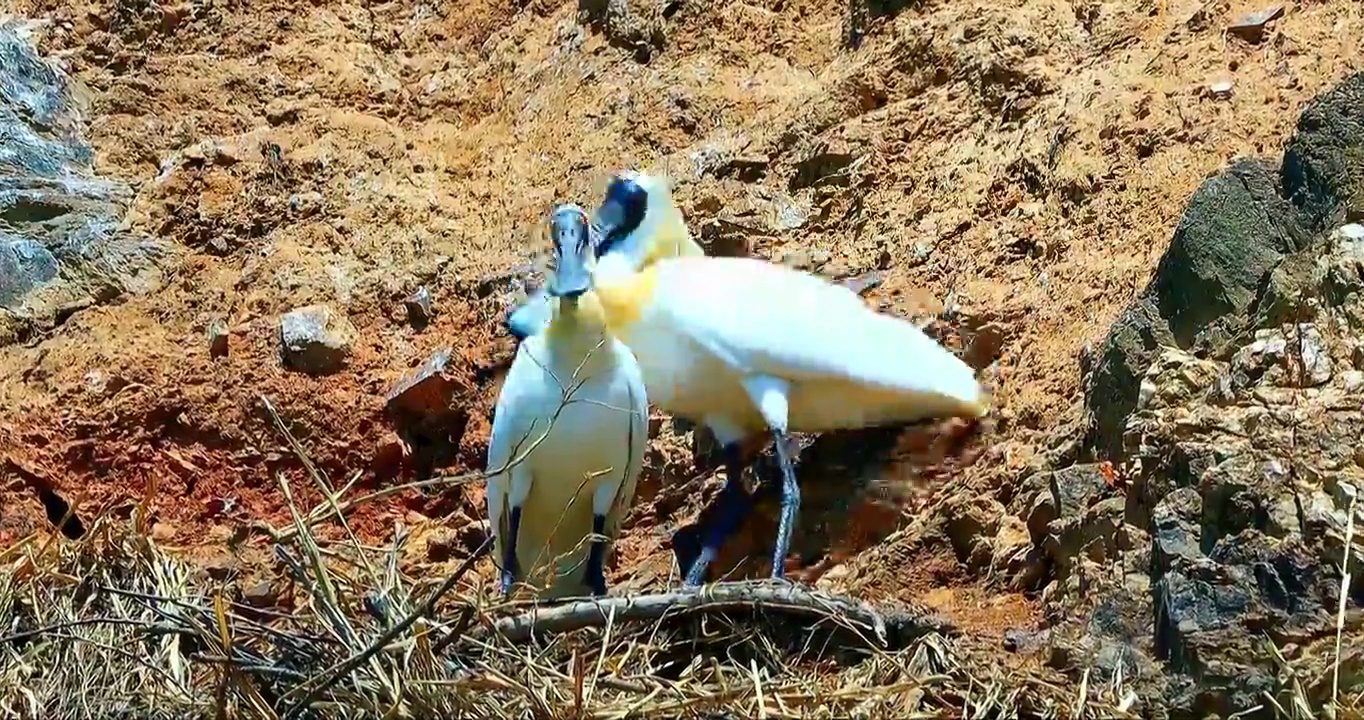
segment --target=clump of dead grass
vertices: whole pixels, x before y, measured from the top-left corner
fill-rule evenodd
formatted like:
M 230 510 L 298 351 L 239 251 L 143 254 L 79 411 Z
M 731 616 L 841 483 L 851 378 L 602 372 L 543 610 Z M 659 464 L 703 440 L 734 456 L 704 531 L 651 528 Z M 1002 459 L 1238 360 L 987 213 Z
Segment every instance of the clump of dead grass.
M 1078 683 L 1036 664 L 1002 665 L 997 650 L 958 632 L 949 622 L 912 608 L 885 608 L 792 585 L 762 582 L 722 584 L 695 591 L 531 606 L 488 595 L 464 576 L 480 557 L 476 552 L 447 577 L 410 576 L 399 561 L 407 538 L 400 530 L 385 548 L 365 547 L 346 526 L 345 511 L 365 498 L 346 500 L 314 466 L 266 400 L 266 409 L 321 491 L 324 503 L 308 512 L 297 507 L 289 481 L 278 480 L 295 518 L 289 529 L 262 528 L 293 588 L 286 611 L 239 605 L 220 583 L 157 547 L 144 530 L 147 498 L 128 524 L 96 517 L 80 542 L 35 535 L 0 553 L 0 716 L 20 718 L 621 718 L 634 717 L 693 718 L 1136 717 L 1146 714 L 1122 680 L 1092 683 L 1086 670 Z M 330 519 L 345 530 L 341 541 L 323 541 L 313 528 Z
M 478 594 L 457 577 L 418 579 L 404 576 L 395 560 L 402 538 L 382 552 L 346 542 L 324 549 L 307 526 L 275 550 L 298 588 L 292 615 L 239 606 L 205 575 L 161 550 L 135 528 L 100 519 L 79 543 L 35 537 L 8 550 L 0 581 L 0 714 L 9 717 L 241 717 L 245 718 L 382 717 L 910 717 L 963 711 L 977 717 L 1028 711 L 1040 716 L 1069 716 L 1076 692 L 1043 674 L 1003 670 L 978 659 L 942 620 L 910 611 L 888 612 L 790 586 L 762 583 L 726 586 L 676 602 L 678 612 L 658 610 L 676 599 L 636 598 L 535 609 Z M 541 622 L 556 632 L 526 632 Z

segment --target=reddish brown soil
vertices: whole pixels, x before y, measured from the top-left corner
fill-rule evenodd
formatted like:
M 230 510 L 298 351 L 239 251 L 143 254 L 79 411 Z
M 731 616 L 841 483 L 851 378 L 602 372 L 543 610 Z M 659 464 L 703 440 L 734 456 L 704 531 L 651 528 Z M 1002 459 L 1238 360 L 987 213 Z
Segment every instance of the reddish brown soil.
M 767 207 L 756 188 L 789 193 L 810 217 L 802 227 L 753 236 L 753 254 L 809 265 L 837 278 L 884 270 L 876 298 L 899 312 L 922 296 L 958 308 L 969 327 L 995 322 L 1003 344 L 995 390 L 1000 413 L 980 459 L 947 477 L 952 494 L 993 493 L 1079 416 L 1078 357 L 1146 281 L 1194 187 L 1236 154 L 1279 153 L 1304 102 L 1359 67 L 1364 28 L 1358 2 L 1296 2 L 1254 45 L 1224 32 L 1230 21 L 1263 3 L 1238 0 L 1016 0 L 1008 3 L 932 0 L 872 22 L 861 50 L 842 49 L 847 7 L 820 0 L 685 1 L 665 23 L 666 45 L 645 65 L 576 23 L 575 2 L 392 2 L 14 0 L 17 13 L 53 18 L 41 41 L 88 87 L 98 170 L 136 185 L 132 225 L 184 246 L 184 257 L 161 291 L 78 313 L 45 338 L 0 349 L 0 449 L 52 481 L 86 513 L 150 496 L 162 539 L 210 555 L 243 520 L 287 521 L 277 473 L 309 504 L 318 496 L 259 404 L 266 395 L 334 484 L 361 472 L 360 488 L 412 480 L 382 410 L 392 384 L 442 346 L 453 346 L 470 420 L 450 473 L 480 467 L 495 385 L 475 382 L 472 369 L 507 349 L 496 324 L 504 308 L 499 296 L 479 297 L 478 282 L 532 258 L 535 224 L 554 201 L 596 202 L 608 172 L 630 166 L 668 167 L 680 178 L 676 195 L 695 231 L 718 211 Z M 984 632 L 1031 623 L 1031 601 L 995 591 L 947 550 L 864 548 L 941 505 L 936 500 L 905 516 L 861 509 L 834 579 L 868 596 L 921 600 Z M 667 581 L 669 532 L 697 510 L 690 455 L 672 440 L 659 440 L 614 574 L 621 587 L 655 586 Z M 314 301 L 344 308 L 361 335 L 347 372 L 315 379 L 280 368 L 275 333 L 279 313 Z M 481 493 L 455 489 L 440 502 L 416 492 L 356 508 L 352 525 L 370 540 L 386 538 L 394 523 L 437 519 L 452 538 L 481 515 Z M 769 161 L 766 177 L 755 184 L 688 175 L 689 153 L 737 137 L 738 155 Z M 821 144 L 858 155 L 845 184 L 790 192 L 788 181 Z M 38 502 L 13 488 L 5 495 L 2 533 L 10 539 L 43 526 Z M 401 299 L 422 283 L 432 288 L 438 313 L 434 326 L 418 334 L 404 323 Z M 214 317 L 232 327 L 230 357 L 213 361 L 202 333 Z M 216 161 L 184 158 L 202 140 L 219 145 Z M 1224 76 L 1235 81 L 1230 99 L 1213 98 L 1206 87 Z M 659 513 L 656 499 L 671 492 L 683 499 Z M 220 497 L 237 501 L 234 513 L 213 514 Z M 290 206 L 290 197 L 305 196 L 313 214 Z

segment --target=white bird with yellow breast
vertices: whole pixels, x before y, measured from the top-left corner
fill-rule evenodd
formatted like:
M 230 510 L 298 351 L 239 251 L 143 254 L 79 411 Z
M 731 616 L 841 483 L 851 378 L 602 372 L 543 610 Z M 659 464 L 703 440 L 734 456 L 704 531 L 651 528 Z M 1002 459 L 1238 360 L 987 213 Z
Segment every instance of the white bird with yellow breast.
M 666 412 L 706 425 L 724 447 L 729 474 L 716 523 L 704 532 L 700 557 L 685 572 L 687 585 L 700 585 L 721 544 L 736 528 L 751 506 L 740 482 L 745 442 L 768 432 L 774 437 L 783 477 L 781 511 L 771 574 L 781 579 L 800 496 L 785 437 L 788 432 L 822 432 L 953 416 L 980 417 L 988 411 L 988 400 L 970 367 L 909 322 L 870 310 L 856 293 L 811 274 L 752 258 L 670 257 L 644 264 L 657 235 L 673 233 L 680 218 L 669 196 L 627 175 L 612 183 L 597 214 L 601 258 L 593 272 L 593 283 L 610 333 L 629 347 L 639 363 L 650 400 Z
M 554 577 L 538 596 L 545 599 L 606 592 L 604 570 L 609 542 L 613 543 L 634 495 L 647 440 L 647 394 L 637 362 L 627 347 L 608 335 L 602 308 L 590 286 L 593 246 L 587 214 L 575 205 L 560 205 L 553 213 L 551 231 L 557 264 L 547 290 L 554 301 L 546 328 L 522 341 L 504 382 L 496 405 L 488 454 L 487 504 L 504 594 L 514 582 L 534 576 L 534 567 L 549 561 Z M 582 549 L 589 534 L 607 538 L 588 541 L 585 559 Z

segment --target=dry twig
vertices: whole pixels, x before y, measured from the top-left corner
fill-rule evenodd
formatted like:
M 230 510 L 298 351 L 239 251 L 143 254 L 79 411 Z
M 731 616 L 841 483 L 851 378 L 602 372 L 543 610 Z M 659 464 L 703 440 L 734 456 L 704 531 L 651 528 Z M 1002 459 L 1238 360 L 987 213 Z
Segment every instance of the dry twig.
M 537 608 L 528 612 L 498 620 L 493 629 L 509 641 L 522 642 L 536 634 L 569 632 L 589 627 L 602 626 L 613 616 L 616 623 L 658 621 L 666 617 L 702 613 L 722 614 L 738 611 L 760 611 L 770 615 L 789 615 L 809 620 L 835 622 L 859 633 L 869 633 L 881 647 L 931 632 L 947 635 L 955 634 L 955 628 L 945 620 L 922 615 L 898 614 L 888 618 L 863 602 L 790 584 L 764 580 L 758 581 L 714 584 L 691 590 L 682 590 L 660 594 L 580 600 L 563 605 Z

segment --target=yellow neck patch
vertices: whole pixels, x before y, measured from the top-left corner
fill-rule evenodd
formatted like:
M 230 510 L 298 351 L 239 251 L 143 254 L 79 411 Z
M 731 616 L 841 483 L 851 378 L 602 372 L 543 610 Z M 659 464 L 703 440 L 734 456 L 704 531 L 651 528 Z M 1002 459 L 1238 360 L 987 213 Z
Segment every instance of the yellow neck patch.
M 639 320 L 645 310 L 653 299 L 657 283 L 657 268 L 651 263 L 638 272 L 621 278 L 614 278 L 596 287 L 595 292 L 601 308 L 607 328 L 614 334 L 627 329 Z
M 679 214 L 675 213 L 660 227 L 649 244 L 641 267 L 648 267 L 661 259 L 671 257 L 702 256 L 704 252 L 690 236 Z

